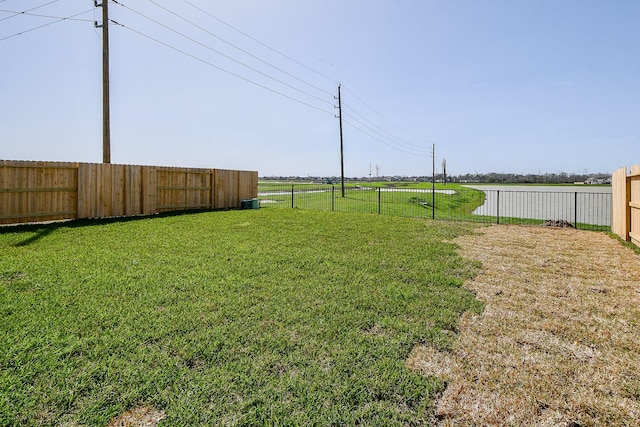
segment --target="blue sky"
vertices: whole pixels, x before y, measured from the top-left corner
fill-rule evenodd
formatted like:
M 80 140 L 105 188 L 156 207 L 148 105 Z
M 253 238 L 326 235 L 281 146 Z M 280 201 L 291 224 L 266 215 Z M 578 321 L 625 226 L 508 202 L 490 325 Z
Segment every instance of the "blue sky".
M 381 175 L 431 175 L 431 146 L 435 144 L 438 171 L 444 158 L 450 175 L 471 172 L 557 173 L 608 172 L 640 162 L 640 0 L 249 0 L 219 1 L 191 0 L 120 0 L 109 3 L 110 17 L 120 25 L 110 25 L 112 163 L 161 165 L 256 170 L 262 175 L 340 175 L 339 128 L 335 108 L 338 82 L 342 85 L 345 176 L 367 176 L 379 166 Z M 102 162 L 101 32 L 92 23 L 101 20 L 101 9 L 88 0 L 0 0 L 0 159 Z M 73 20 L 56 21 L 85 11 Z

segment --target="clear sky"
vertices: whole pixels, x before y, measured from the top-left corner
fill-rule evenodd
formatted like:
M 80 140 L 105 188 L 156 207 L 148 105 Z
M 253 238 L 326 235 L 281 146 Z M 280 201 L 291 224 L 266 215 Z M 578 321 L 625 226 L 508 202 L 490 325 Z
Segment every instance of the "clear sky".
M 640 0 L 621 0 L 121 0 L 109 2 L 110 26 L 112 163 L 141 164 L 256 170 L 262 175 L 340 175 L 339 124 L 335 107 L 338 82 L 342 87 L 345 176 L 376 175 L 376 165 L 382 175 L 431 175 L 431 146 L 435 144 L 437 170 L 445 158 L 450 175 L 477 172 L 536 173 L 608 172 L 640 162 Z M 101 30 L 93 27 L 103 13 L 88 0 L 0 0 L 0 159 L 102 162 Z

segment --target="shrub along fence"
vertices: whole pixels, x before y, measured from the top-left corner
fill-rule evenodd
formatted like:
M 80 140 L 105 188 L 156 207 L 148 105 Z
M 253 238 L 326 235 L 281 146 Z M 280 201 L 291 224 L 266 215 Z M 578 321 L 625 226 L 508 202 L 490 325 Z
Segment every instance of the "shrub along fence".
M 571 225 L 580 229 L 609 230 L 611 225 L 611 194 L 607 191 L 601 192 L 591 191 L 586 187 L 580 187 L 579 191 L 572 187 L 557 187 L 553 190 L 546 191 L 539 189 L 529 191 L 478 189 L 459 187 L 448 189 L 437 188 L 434 193 L 428 188 L 402 188 L 357 186 L 345 188 L 345 198 L 341 197 L 341 188 L 330 185 L 259 183 L 260 207 L 280 207 L 349 212 L 356 212 L 387 215 L 509 224 L 541 224 L 550 220 L 555 225 Z
M 635 245 L 640 246 L 640 165 L 634 165 L 628 174 L 626 167 L 620 168 L 613 173 L 612 182 L 613 210 L 612 231 L 625 240 L 633 242 Z
M 258 173 L 251 171 L 103 164 L 18 161 L 0 161 L 0 224 L 6 224 L 71 219 L 150 215 L 164 212 L 201 209 L 228 209 L 239 208 L 242 200 L 256 198 L 258 190 Z

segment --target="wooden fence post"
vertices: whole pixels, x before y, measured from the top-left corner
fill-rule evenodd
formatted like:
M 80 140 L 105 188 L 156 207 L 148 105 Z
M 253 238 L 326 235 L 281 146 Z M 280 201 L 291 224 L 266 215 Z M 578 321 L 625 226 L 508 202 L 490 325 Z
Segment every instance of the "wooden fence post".
M 637 246 L 640 246 L 640 164 L 632 166 L 630 174 L 627 178 L 628 201 L 628 206 L 627 210 L 629 218 L 629 226 L 628 230 L 629 240 Z
M 629 204 L 630 202 L 630 180 L 627 179 L 627 170 L 625 166 L 613 172 L 612 179 L 612 221 L 611 228 L 612 232 L 616 234 L 625 241 L 629 241 L 629 233 L 631 225 L 630 210 Z

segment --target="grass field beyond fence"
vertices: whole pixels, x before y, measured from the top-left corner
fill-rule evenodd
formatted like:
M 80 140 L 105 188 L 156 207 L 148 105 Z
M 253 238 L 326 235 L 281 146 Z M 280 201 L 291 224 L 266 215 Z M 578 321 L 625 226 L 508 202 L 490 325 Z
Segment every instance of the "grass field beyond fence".
M 404 360 L 417 343 L 447 350 L 454 341 L 459 317 L 465 310 L 481 311 L 481 304 L 460 285 L 477 271 L 477 265 L 458 256 L 450 238 L 473 231 L 469 224 L 366 215 L 271 209 L 217 212 L 117 222 L 73 223 L 0 229 L 0 425 L 103 425 L 128 409 L 149 405 L 165 413 L 164 425 L 412 425 L 428 423 L 433 397 L 444 389 L 442 381 L 408 370 Z
M 580 186 L 567 192 L 566 187 L 550 186 L 548 191 L 541 191 L 539 187 L 533 187 L 529 190 L 513 190 L 488 187 L 482 190 L 458 184 L 439 184 L 433 189 L 431 183 L 408 183 L 404 182 L 363 184 L 350 183 L 345 186 L 344 197 L 340 185 L 299 183 L 287 184 L 272 182 L 259 182 L 258 194 L 261 207 L 296 208 L 311 210 L 364 213 L 405 217 L 506 224 L 539 225 L 547 221 L 564 221 L 571 224 L 576 228 L 601 231 L 610 230 L 611 214 L 611 194 L 595 192 L 585 192 L 585 186 Z M 558 188 L 564 189 L 559 193 Z

